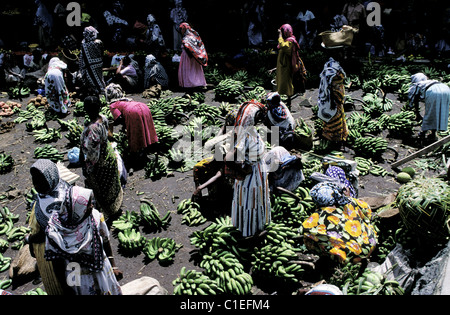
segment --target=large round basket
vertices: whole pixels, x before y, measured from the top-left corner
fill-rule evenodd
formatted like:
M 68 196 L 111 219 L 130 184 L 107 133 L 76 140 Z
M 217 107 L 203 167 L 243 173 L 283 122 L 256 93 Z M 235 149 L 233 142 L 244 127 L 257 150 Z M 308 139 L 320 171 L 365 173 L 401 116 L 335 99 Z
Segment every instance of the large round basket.
M 444 241 L 450 236 L 449 229 L 450 207 L 450 187 L 448 183 L 438 178 L 419 178 L 411 181 L 400 187 L 395 201 L 397 205 L 402 220 L 408 229 L 419 236 L 429 240 L 439 242 Z

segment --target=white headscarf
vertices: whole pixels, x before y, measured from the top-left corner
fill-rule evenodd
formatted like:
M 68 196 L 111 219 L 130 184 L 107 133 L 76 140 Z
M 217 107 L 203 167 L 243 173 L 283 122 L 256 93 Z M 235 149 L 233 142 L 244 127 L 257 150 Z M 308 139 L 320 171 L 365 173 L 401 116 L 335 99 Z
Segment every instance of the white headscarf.
M 409 106 L 411 107 L 415 101 L 416 98 L 424 99 L 426 90 L 433 84 L 437 83 L 439 81 L 433 80 L 429 80 L 427 76 L 425 74 L 421 73 L 417 73 L 411 76 L 411 85 L 408 94 L 409 102 Z

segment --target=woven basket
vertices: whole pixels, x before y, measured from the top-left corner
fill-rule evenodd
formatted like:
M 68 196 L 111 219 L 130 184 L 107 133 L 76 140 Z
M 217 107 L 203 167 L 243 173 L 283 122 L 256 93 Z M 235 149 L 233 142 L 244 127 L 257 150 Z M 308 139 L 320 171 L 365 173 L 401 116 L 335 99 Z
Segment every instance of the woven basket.
M 432 241 L 443 241 L 450 236 L 449 230 L 450 206 L 450 186 L 445 182 L 438 178 L 428 178 L 424 179 L 415 179 L 400 187 L 396 200 L 396 204 L 399 210 L 400 215 L 403 222 L 407 228 L 419 236 Z
M 348 26 L 344 26 L 341 30 L 337 32 L 329 31 L 325 31 L 319 34 L 322 38 L 322 42 L 326 47 L 349 46 L 352 44 L 354 33 L 357 32 L 357 29 Z

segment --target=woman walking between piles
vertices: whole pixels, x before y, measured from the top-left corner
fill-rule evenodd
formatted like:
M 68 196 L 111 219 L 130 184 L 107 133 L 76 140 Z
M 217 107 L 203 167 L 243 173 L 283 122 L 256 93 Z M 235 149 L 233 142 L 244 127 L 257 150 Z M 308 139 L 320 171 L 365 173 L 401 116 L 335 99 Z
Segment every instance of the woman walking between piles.
M 276 80 L 277 92 L 281 95 L 286 95 L 288 98 L 286 103 L 290 108 L 292 96 L 298 91 L 303 93 L 306 86 L 304 86 L 306 79 L 306 70 L 299 54 L 300 47 L 293 33 L 292 25 L 284 24 L 278 30 L 278 52 L 276 72 Z
M 432 142 L 437 140 L 436 131 L 445 131 L 448 129 L 449 119 L 450 91 L 449 86 L 436 80 L 430 80 L 427 76 L 422 73 L 417 73 L 411 76 L 411 86 L 409 92 L 409 105 L 416 113 L 418 119 L 422 118 L 421 132 L 419 133 L 419 137 L 423 142 L 428 131 L 430 131 L 428 138 Z M 420 115 L 419 102 L 423 101 L 425 104 L 424 114 L 423 119 Z
M 88 95 L 99 95 L 104 93 L 105 85 L 102 68 L 103 66 L 103 42 L 97 38 L 99 32 L 93 26 L 89 26 L 84 29 L 83 36 L 84 38 L 81 44 L 81 50 L 79 60 L 80 75 L 84 85 L 84 87 L 87 91 Z
M 68 89 L 66 85 L 65 79 L 64 72 L 67 68 L 67 64 L 62 61 L 57 57 L 52 57 L 54 58 L 50 59 L 47 72 L 44 78 L 45 84 L 45 91 L 48 102 L 51 109 L 58 114 L 65 115 L 69 114 L 68 108 L 69 108 L 71 103 Z
M 320 75 L 319 97 L 318 104 L 318 117 L 324 122 L 322 136 L 333 144 L 337 149 L 340 149 L 347 139 L 349 133 L 344 110 L 344 103 L 345 91 L 344 82 L 346 75 L 340 63 L 344 55 L 343 46 L 330 48 L 322 44 L 326 49 L 329 55 L 329 60 L 325 63 L 324 68 Z
M 192 28 L 188 23 L 180 23 L 180 31 L 183 37 L 182 42 L 182 49 L 181 58 L 178 71 L 178 78 L 180 87 L 187 89 L 203 88 L 206 87 L 206 81 L 203 69 L 203 67 L 207 66 L 208 58 L 204 45 L 197 31 Z
M 84 131 L 82 132 L 80 146 L 80 161 L 85 179 L 86 187 L 92 189 L 96 200 L 96 206 L 104 215 L 107 221 L 111 221 L 120 214 L 120 210 L 123 198 L 123 192 L 120 180 L 120 176 L 117 159 L 113 147 L 108 139 L 109 129 L 109 125 L 107 117 L 100 114 L 101 102 L 97 96 L 89 96 L 84 101 L 84 108 L 88 116 L 85 122 Z
M 60 261 L 65 267 L 61 280 L 66 282 L 67 286 L 73 290 L 73 294 L 80 295 L 122 295 L 121 287 L 118 282 L 123 276 L 122 272 L 116 267 L 110 243 L 110 234 L 103 215 L 93 206 L 94 196 L 92 190 L 73 185 L 67 193 L 60 212 L 53 212 L 48 222 L 48 227 L 46 231 L 45 256 L 48 261 Z M 70 265 L 76 263 L 80 268 L 80 274 L 74 276 Z
M 235 126 L 233 131 L 234 145 L 225 157 L 226 164 L 225 169 L 225 175 L 230 176 L 227 170 L 229 163 L 243 164 L 247 170 L 245 177 L 235 179 L 231 214 L 232 224 L 239 229 L 244 237 L 249 237 L 257 235 L 264 230 L 264 226 L 270 223 L 271 219 L 270 194 L 269 190 L 268 175 L 263 158 L 265 151 L 265 142 L 261 136 L 257 132 L 256 125 L 265 115 L 266 109 L 264 105 L 255 101 L 251 101 L 242 104 L 236 116 Z

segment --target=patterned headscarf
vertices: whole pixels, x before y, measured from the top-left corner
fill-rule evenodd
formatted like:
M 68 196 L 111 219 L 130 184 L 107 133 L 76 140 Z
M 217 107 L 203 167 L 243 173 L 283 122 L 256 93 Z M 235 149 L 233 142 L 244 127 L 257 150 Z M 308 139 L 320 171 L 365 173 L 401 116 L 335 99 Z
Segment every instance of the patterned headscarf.
M 319 109 L 318 113 L 318 117 L 327 123 L 332 117 L 334 117 L 337 111 L 337 108 L 332 108 L 331 99 L 331 93 L 330 89 L 332 80 L 340 71 L 346 76 L 345 72 L 341 66 L 337 61 L 332 58 L 330 58 L 324 66 L 324 68 L 320 75 L 319 96 L 318 105 Z
M 125 95 L 126 95 L 122 88 L 119 84 L 111 83 L 105 89 L 105 95 L 107 102 L 112 103 L 113 103 L 120 100 L 128 101 L 132 100 L 130 98 L 126 98 Z
M 197 31 L 194 30 L 189 24 L 184 22 L 180 24 L 180 30 L 183 35 L 182 44 L 185 49 L 187 49 L 202 66 L 207 66 L 208 60 L 208 56 L 206 52 L 204 44 L 202 40 Z
M 280 27 L 281 32 L 282 30 L 282 35 L 285 40 L 293 43 L 292 57 L 291 59 L 292 67 L 292 71 L 295 72 L 301 69 L 296 67 L 301 59 L 299 54 L 300 48 L 295 36 L 293 34 L 293 29 L 291 25 L 289 24 L 285 24 Z M 302 71 L 306 74 L 306 69 L 303 67 Z M 278 44 L 278 49 L 280 49 L 280 47 Z
M 351 197 L 356 197 L 356 192 L 353 186 L 347 178 L 345 172 L 342 168 L 335 166 L 329 166 L 325 174 L 326 175 L 333 178 L 337 178 L 341 184 L 342 183 L 345 187 L 348 187 L 350 191 Z
M 283 120 L 287 118 L 288 116 L 288 112 L 287 114 L 286 108 L 281 105 L 280 95 L 276 92 L 272 92 L 267 95 L 266 100 L 268 107 L 268 109 L 273 116 L 278 120 Z
M 59 171 L 55 163 L 47 159 L 39 159 L 31 166 L 30 171 L 32 175 L 36 172 L 40 173 L 43 178 L 45 178 L 49 188 L 48 192 L 38 193 L 34 208 L 36 219 L 42 229 L 46 227 L 51 214 L 55 211 L 60 211 L 62 203 L 65 197 L 66 192 L 70 186 L 69 184 L 60 178 Z
M 310 193 L 312 199 L 319 207 L 336 206 L 342 206 L 350 203 L 350 199 L 344 195 L 342 187 L 330 182 L 322 182 L 317 184 L 311 188 Z
M 101 236 L 98 230 L 96 221 L 100 220 L 101 216 L 99 212 L 90 206 L 93 200 L 93 191 L 79 186 L 74 186 L 67 193 L 61 212 L 54 212 L 50 218 L 46 232 L 45 257 L 48 260 L 63 258 L 80 263 L 88 268 L 92 271 L 97 271 L 103 269 L 103 252 Z
M 88 42 L 94 41 L 97 39 L 98 33 L 99 33 L 97 29 L 92 26 L 85 27 L 83 34 L 84 40 L 83 38 L 83 43 Z

